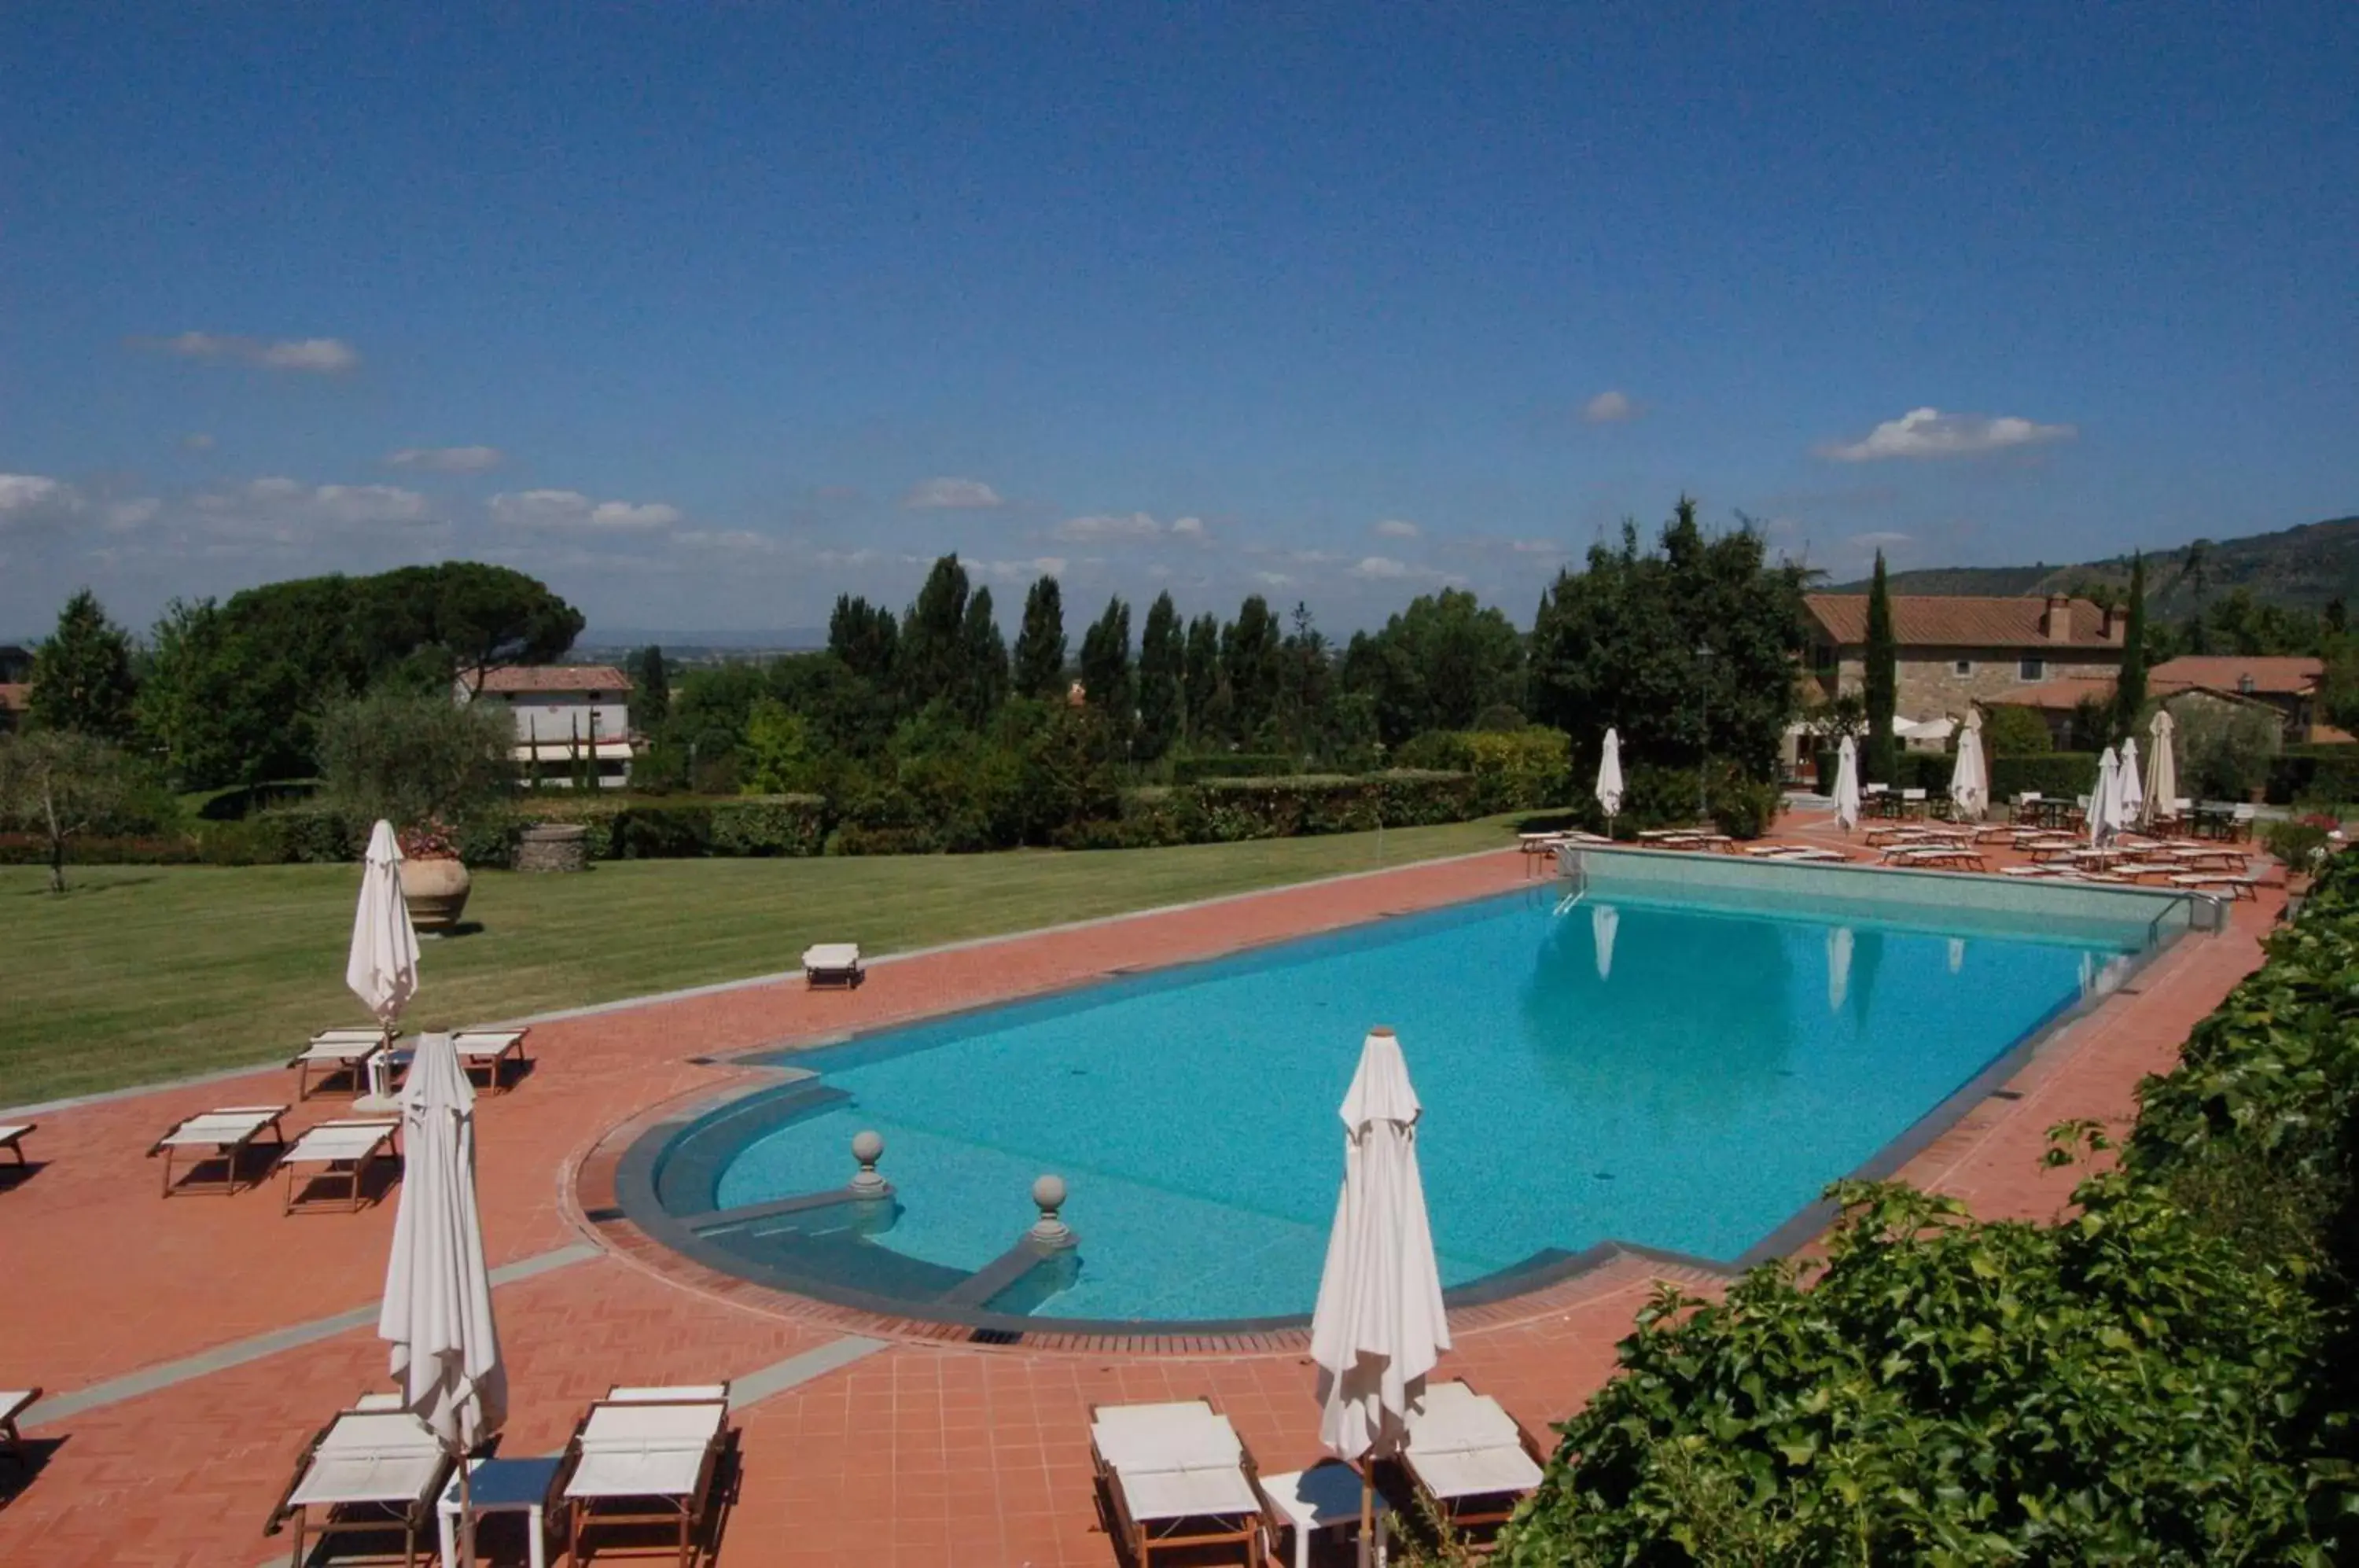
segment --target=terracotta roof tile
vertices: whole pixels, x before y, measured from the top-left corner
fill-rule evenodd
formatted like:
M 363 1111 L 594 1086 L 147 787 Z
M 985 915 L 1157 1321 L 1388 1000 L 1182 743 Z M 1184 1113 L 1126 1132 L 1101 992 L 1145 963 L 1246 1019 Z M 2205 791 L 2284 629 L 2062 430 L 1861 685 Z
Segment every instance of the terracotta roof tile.
M 634 684 L 623 671 L 612 665 L 561 665 L 529 667 L 504 667 L 487 672 L 481 690 L 491 692 L 596 691 L 629 691 Z
M 2243 690 L 2243 681 L 2250 676 L 2254 692 L 2284 695 L 2302 694 L 2313 689 L 2322 675 L 2324 662 L 2316 657 L 2287 657 L 2186 656 L 2155 666 L 2149 673 L 2149 680 L 2236 691 Z
M 1899 645 L 1968 648 L 2104 648 L 2114 646 L 2104 635 L 2104 612 L 2085 599 L 2071 600 L 2071 637 L 2065 642 L 2051 641 L 2042 627 L 2048 602 L 2041 596 L 1986 597 L 1897 594 L 1891 598 L 1896 640 Z M 1805 597 L 1806 607 L 1832 640 L 1841 646 L 1864 643 L 1868 598 L 1864 594 L 1810 594 Z
M 29 711 L 31 690 L 30 683 L 0 683 L 0 710 L 21 713 Z

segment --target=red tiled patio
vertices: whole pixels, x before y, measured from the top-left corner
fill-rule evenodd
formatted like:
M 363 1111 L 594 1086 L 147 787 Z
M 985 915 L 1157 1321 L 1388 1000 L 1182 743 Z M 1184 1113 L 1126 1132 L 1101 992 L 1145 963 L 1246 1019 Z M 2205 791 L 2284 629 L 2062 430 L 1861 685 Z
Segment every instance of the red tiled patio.
M 1105 1564 L 1115 1560 L 1093 1505 L 1084 1411 L 1091 1401 L 1213 1394 L 1267 1470 L 1294 1469 L 1317 1458 L 1316 1413 L 1299 1334 L 1242 1349 L 995 1347 L 952 1343 L 713 1278 L 585 1217 L 578 1194 L 610 1181 L 614 1130 L 658 1105 L 715 1096 L 744 1082 L 744 1070 L 689 1059 L 799 1040 L 1081 983 L 1117 968 L 1178 962 L 1514 887 L 1525 874 L 1517 855 L 1505 851 L 883 963 L 858 991 L 812 994 L 791 983 L 745 987 L 549 1023 L 532 1031 L 538 1068 L 512 1093 L 480 1101 L 480 1194 L 513 1390 L 507 1452 L 553 1452 L 584 1406 L 611 1383 L 737 1379 L 814 1351 L 830 1367 L 742 1410 L 743 1487 L 720 1543 L 723 1564 Z M 0 1244 L 13 1283 L 0 1297 L 0 1384 L 45 1386 L 26 1436 L 46 1451 L 39 1472 L 0 1510 L 0 1563 L 256 1565 L 285 1549 L 259 1530 L 306 1437 L 357 1391 L 386 1382 L 373 1319 L 395 1207 L 281 1216 L 275 1181 L 234 1196 L 159 1196 L 147 1145 L 179 1116 L 216 1105 L 291 1101 L 292 1073 L 268 1072 L 49 1112 L 29 1151 L 39 1169 L 0 1190 Z M 2012 1083 L 1912 1160 L 1904 1177 L 1958 1193 L 1986 1215 L 2052 1215 L 2072 1181 L 2038 1167 L 2044 1128 L 2072 1116 L 2126 1122 L 2139 1076 L 2169 1066 L 2187 1031 L 2254 964 L 2284 893 L 2268 887 L 2218 936 L 2185 941 L 2045 1047 Z M 1612 1371 L 1613 1345 L 1664 1268 L 1628 1258 L 1537 1295 L 1453 1317 L 1459 1346 L 1450 1364 L 1534 1426 L 1566 1417 Z M 332 1093 L 296 1106 L 289 1135 L 342 1109 Z

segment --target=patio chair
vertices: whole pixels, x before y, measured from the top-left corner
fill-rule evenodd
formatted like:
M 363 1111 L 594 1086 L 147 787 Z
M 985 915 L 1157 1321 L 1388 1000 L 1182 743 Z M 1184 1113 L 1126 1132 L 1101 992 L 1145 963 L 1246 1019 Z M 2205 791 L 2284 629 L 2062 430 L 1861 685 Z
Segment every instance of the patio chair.
M 839 985 L 848 989 L 862 983 L 864 974 L 861 953 L 856 943 L 821 943 L 807 948 L 802 956 L 802 964 L 808 985 L 813 990 L 827 985 Z
M 1200 1552 L 1234 1547 L 1244 1563 L 1258 1566 L 1277 1527 L 1263 1496 L 1256 1465 L 1228 1421 L 1207 1399 L 1143 1405 L 1091 1406 L 1091 1451 L 1099 1505 L 1110 1534 L 1122 1543 L 1134 1568 L 1153 1568 L 1157 1554 L 1194 1556 Z
M 1427 1386 L 1421 1404 L 1413 1408 L 1401 1462 L 1413 1486 L 1453 1531 L 1494 1531 L 1509 1518 L 1517 1503 L 1539 1484 L 1545 1455 L 1534 1439 L 1495 1399 L 1475 1392 L 1462 1381 Z
M 432 1432 L 416 1415 L 405 1410 L 375 1408 L 342 1410 L 313 1437 L 297 1464 L 293 1476 L 265 1526 L 265 1535 L 274 1535 L 291 1522 L 295 1536 L 289 1563 L 299 1568 L 304 1563 L 307 1531 L 323 1538 L 341 1533 L 380 1532 L 397 1528 L 404 1536 L 404 1568 L 416 1568 L 419 1532 L 432 1526 L 432 1508 L 453 1467 L 453 1460 Z
M 18 1422 L 20 1415 L 41 1397 L 43 1390 L 38 1387 L 26 1389 L 0 1389 L 0 1456 L 5 1456 L 22 1465 L 28 1464 Z
M 363 1182 L 369 1167 L 380 1155 L 397 1153 L 398 1120 L 349 1118 L 327 1121 L 304 1131 L 278 1160 L 288 1176 L 283 1214 L 319 1205 L 298 1200 L 299 1184 L 305 1192 L 315 1183 L 345 1181 L 350 1212 L 361 1209 Z M 298 1168 L 312 1168 L 305 1174 Z
M 378 1028 L 335 1028 L 317 1032 L 303 1050 L 287 1063 L 299 1071 L 298 1101 L 309 1099 L 310 1073 L 317 1068 L 325 1078 L 343 1073 L 357 1085 L 368 1060 L 388 1044 L 387 1032 Z
M 571 1550 L 576 1564 L 589 1558 L 585 1534 L 588 1530 L 640 1526 L 676 1527 L 679 1568 L 688 1568 L 696 1557 L 700 1534 L 707 1526 L 719 1463 L 729 1440 L 727 1384 L 684 1387 L 617 1387 L 591 1407 L 577 1425 L 562 1458 L 559 1495 L 569 1505 Z
M 165 1156 L 162 1190 L 168 1198 L 177 1191 L 173 1182 L 173 1162 L 181 1150 L 194 1150 L 195 1170 L 210 1159 L 221 1161 L 224 1169 L 220 1186 L 225 1195 L 237 1192 L 241 1163 L 248 1149 L 266 1131 L 272 1135 L 277 1152 L 283 1152 L 288 1143 L 281 1123 L 289 1105 L 221 1107 L 184 1118 L 148 1148 L 147 1156 Z
M 16 1163 L 21 1167 L 29 1165 L 22 1146 L 22 1138 L 38 1129 L 38 1123 L 0 1125 L 0 1149 L 5 1149 L 14 1155 Z
M 503 1093 L 509 1085 L 503 1070 L 506 1063 L 526 1064 L 525 1043 L 529 1032 L 528 1026 L 511 1029 L 479 1029 L 461 1030 L 452 1036 L 452 1044 L 465 1071 L 483 1069 L 487 1073 L 486 1088 Z

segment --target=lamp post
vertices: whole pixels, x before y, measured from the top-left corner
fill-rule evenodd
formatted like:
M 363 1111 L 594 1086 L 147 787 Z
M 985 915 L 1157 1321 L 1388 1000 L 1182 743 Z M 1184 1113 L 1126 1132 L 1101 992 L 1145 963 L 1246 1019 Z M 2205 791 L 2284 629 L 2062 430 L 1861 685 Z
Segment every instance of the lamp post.
M 1708 644 L 1700 643 L 1693 651 L 1698 667 L 1698 684 L 1701 734 L 1700 742 L 1698 823 L 1700 827 L 1710 821 L 1708 787 L 1709 737 L 1708 681 L 1712 651 Z

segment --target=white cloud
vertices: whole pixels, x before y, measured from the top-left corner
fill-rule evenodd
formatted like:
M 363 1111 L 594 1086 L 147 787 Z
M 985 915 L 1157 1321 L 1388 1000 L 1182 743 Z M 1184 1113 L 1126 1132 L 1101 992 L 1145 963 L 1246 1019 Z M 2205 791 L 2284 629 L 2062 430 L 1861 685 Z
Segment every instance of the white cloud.
M 691 549 L 744 554 L 776 554 L 781 547 L 777 537 L 750 530 L 738 529 L 723 530 L 682 529 L 675 532 L 669 537 L 674 544 Z
M 1069 518 L 1051 530 L 1054 537 L 1066 540 L 1080 541 L 1153 538 L 1162 531 L 1161 527 L 1151 516 L 1143 512 L 1130 514 L 1093 515 Z
M 137 497 L 111 504 L 103 510 L 104 526 L 111 531 L 128 531 L 139 528 L 153 521 L 162 510 L 162 502 L 157 497 Z
M 349 343 L 335 338 L 266 340 L 234 334 L 187 332 L 167 338 L 133 340 L 137 345 L 185 358 L 241 363 L 266 369 L 318 374 L 333 374 L 351 370 L 360 364 L 360 355 Z
M 1911 542 L 1912 536 L 1904 532 L 1893 531 L 1872 531 L 1851 536 L 1847 542 L 1861 550 L 1873 550 Z
M 1199 542 L 1206 541 L 1209 538 L 1204 523 L 1198 517 L 1189 516 L 1178 518 L 1170 526 L 1170 533 L 1175 537 Z
M 1267 571 L 1256 571 L 1250 574 L 1253 581 L 1261 585 L 1275 588 L 1283 588 L 1292 585 L 1294 579 L 1284 573 Z
M 2041 424 L 2021 418 L 1943 413 L 1932 408 L 1920 408 L 1875 427 L 1863 441 L 1849 443 L 1831 442 L 1816 448 L 1818 456 L 1850 463 L 1893 458 L 1919 459 L 1980 455 L 2012 448 L 2072 439 L 2078 430 L 2071 424 Z
M 989 561 L 973 561 L 964 562 L 975 574 L 1002 582 L 1028 582 L 1041 576 L 1060 576 L 1066 572 L 1070 561 L 1064 557 L 1045 556 L 1027 560 Z
M 1596 394 L 1582 406 L 1580 416 L 1586 423 L 1598 424 L 1625 421 L 1635 417 L 1638 411 L 1637 406 L 1628 395 L 1619 390 L 1610 389 Z
M 81 495 L 69 484 L 43 475 L 0 473 L 0 528 L 58 517 L 81 509 Z
M 538 489 L 495 495 L 486 506 L 494 521 L 508 527 L 543 530 L 612 533 L 652 533 L 673 528 L 683 520 L 683 512 L 669 504 L 597 501 L 577 491 Z
M 390 452 L 384 460 L 387 465 L 443 474 L 470 474 L 486 472 L 500 465 L 506 459 L 500 449 L 485 445 L 469 445 L 440 448 L 405 448 Z
M 1373 531 L 1376 536 L 1390 539 L 1415 539 L 1420 536 L 1420 529 L 1415 523 L 1405 519 L 1390 518 L 1382 520 L 1375 524 Z
M 200 452 L 212 451 L 217 442 L 212 433 L 195 432 L 183 437 L 179 443 L 182 450 Z
M 1423 574 L 1419 570 L 1397 560 L 1380 556 L 1368 556 L 1348 569 L 1349 575 L 1372 580 L 1401 580 Z
M 442 519 L 430 500 L 418 492 L 389 485 L 307 485 L 285 476 L 266 476 L 232 488 L 201 493 L 193 498 L 192 506 L 223 531 L 243 535 L 259 534 L 290 542 L 306 534 L 326 530 L 353 531 L 436 523 Z
M 950 477 L 937 477 L 923 481 L 912 487 L 903 499 L 903 507 L 914 510 L 949 509 L 984 509 L 999 507 L 1005 504 L 1004 499 L 989 484 L 974 479 Z

